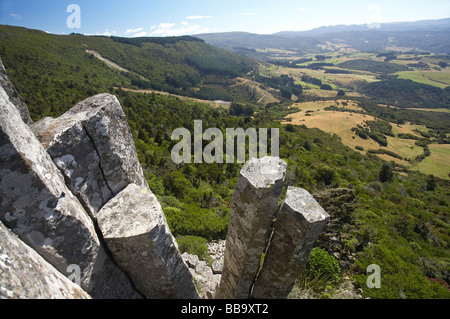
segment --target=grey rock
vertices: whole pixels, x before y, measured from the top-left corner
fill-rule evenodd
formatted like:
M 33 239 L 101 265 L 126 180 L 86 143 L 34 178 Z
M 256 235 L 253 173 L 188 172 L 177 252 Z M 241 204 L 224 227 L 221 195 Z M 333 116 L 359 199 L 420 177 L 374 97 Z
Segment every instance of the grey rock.
M 107 182 L 114 195 L 116 195 L 131 183 L 141 186 L 147 186 L 137 154 L 132 135 L 124 112 L 119 102 L 116 97 L 110 94 L 100 94 L 79 103 L 64 115 L 69 117 L 74 116 L 83 118 L 83 124 L 88 134 L 91 138 L 95 146 L 100 158 L 100 163 Z
M 85 129 L 81 121 L 77 121 L 67 117 L 55 119 L 46 118 L 32 125 L 32 130 L 41 141 L 57 166 L 63 174 L 67 185 L 70 189 L 78 198 L 94 220 L 98 212 L 108 200 L 112 198 L 113 194 L 104 177 L 100 163 L 100 159 L 95 147 Z
M 127 186 L 132 183 L 143 186 L 147 185 L 138 158 L 130 130 L 124 113 L 118 100 L 110 94 L 100 94 L 79 103 L 69 111 L 57 119 L 46 118 L 36 123 L 32 127 L 33 131 L 63 173 L 70 188 L 78 197 L 93 218 L 108 200 L 115 196 Z
M 245 164 L 241 171 L 232 200 L 232 206 L 230 212 L 229 228 L 227 237 L 223 271 L 220 286 L 216 297 L 220 299 L 249 299 L 249 292 L 258 271 L 262 254 L 270 234 L 270 226 L 274 217 L 282 190 L 286 173 L 287 164 L 283 160 L 273 157 L 265 157 L 261 159 L 252 159 Z
M 31 125 L 33 123 L 30 116 L 28 109 L 24 101 L 20 96 L 14 86 L 9 79 L 5 68 L 0 57 L 0 85 L 5 91 L 10 101 L 19 111 L 21 118 L 27 125 Z
M 194 285 L 192 277 L 188 267 L 179 253 L 177 244 L 169 228 L 160 204 L 148 187 L 131 184 L 107 203 L 99 212 L 97 216 L 98 223 L 108 247 L 119 266 L 127 272 L 137 287 L 148 299 L 191 299 L 198 298 L 198 294 Z
M 223 262 L 219 260 L 217 260 L 213 262 L 212 267 L 211 267 L 214 274 L 222 274 L 223 270 Z
M 204 277 L 208 277 L 213 275 L 213 271 L 212 270 L 205 261 L 199 261 L 199 262 L 195 268 L 196 273 L 203 275 Z
M 181 255 L 183 259 L 187 264 L 190 267 L 195 269 L 199 262 L 199 260 L 198 256 L 189 254 L 188 253 L 184 253 Z
M 100 243 L 92 221 L 78 200 L 66 186 L 64 182 L 64 178 L 48 154 L 29 128 L 22 120 L 18 111 L 10 101 L 4 89 L 0 86 L 0 220 L 26 243 L 34 249 L 60 272 L 65 274 L 69 265 L 77 265 L 81 270 L 81 287 L 94 298 L 111 298 L 132 297 L 137 295 L 125 275 L 109 259 Z
M 285 200 L 275 222 L 273 234 L 266 253 L 263 265 L 254 286 L 252 297 L 258 299 L 283 299 L 287 298 L 291 291 L 297 278 L 305 267 L 310 254 L 320 234 L 326 225 L 329 219 L 329 215 L 317 202 L 310 193 L 303 189 L 291 187 L 289 187 L 287 191 Z
M 213 264 L 212 268 L 208 266 L 207 262 L 199 260 L 198 256 L 192 255 L 183 252 L 182 257 L 189 267 L 189 271 L 194 279 L 196 286 L 202 299 L 214 299 L 217 288 L 220 284 L 221 276 L 219 272 L 214 271 L 214 267 L 219 268 L 220 266 L 217 261 Z
M 77 285 L 64 276 L 32 249 L 23 242 L 0 222 L 0 299 L 92 299 L 89 295 Z

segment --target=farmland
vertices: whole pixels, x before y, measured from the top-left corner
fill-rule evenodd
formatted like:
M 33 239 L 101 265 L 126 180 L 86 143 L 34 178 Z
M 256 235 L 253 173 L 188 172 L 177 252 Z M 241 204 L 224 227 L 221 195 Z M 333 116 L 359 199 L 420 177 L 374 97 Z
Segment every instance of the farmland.
M 417 163 L 414 159 L 421 155 L 424 151 L 422 147 L 417 145 L 414 139 L 399 138 L 399 134 L 408 134 L 415 136 L 419 139 L 421 135 L 416 132 L 425 132 L 428 130 L 422 125 L 416 125 L 409 123 L 401 125 L 390 123 L 392 127 L 393 136 L 387 136 L 387 147 L 382 146 L 371 138 L 363 139 L 351 129 L 359 126 L 363 126 L 367 121 L 377 121 L 377 118 L 367 114 L 359 107 L 357 103 L 349 100 L 326 101 L 297 103 L 290 106 L 299 110 L 299 112 L 288 115 L 283 124 L 304 125 L 309 128 L 317 128 L 333 135 L 337 135 L 345 145 L 366 155 L 368 151 L 384 151 L 375 155 L 387 161 L 392 161 L 413 170 L 418 170 L 426 174 L 434 174 L 442 178 L 447 178 L 450 171 L 450 163 L 447 158 L 450 158 L 450 145 L 446 144 L 432 144 L 428 146 L 432 154 L 421 162 Z M 325 110 L 332 106 L 340 105 L 341 107 L 346 102 L 345 111 Z M 398 155 L 398 157 L 391 156 L 389 153 Z

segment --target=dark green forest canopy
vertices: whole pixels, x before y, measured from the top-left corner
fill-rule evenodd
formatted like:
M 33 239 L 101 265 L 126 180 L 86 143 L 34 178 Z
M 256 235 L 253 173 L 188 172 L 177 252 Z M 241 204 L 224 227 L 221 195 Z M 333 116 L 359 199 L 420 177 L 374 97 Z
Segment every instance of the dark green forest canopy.
M 386 80 L 378 82 L 374 82 L 366 85 L 361 88 L 361 92 L 372 98 L 375 102 L 392 105 L 392 106 L 407 107 L 438 108 L 450 108 L 450 86 L 443 89 L 429 85 L 415 82 L 411 80 L 399 79 L 392 80 Z
M 118 37 L 112 36 L 111 39 L 116 42 L 133 45 L 135 46 L 142 47 L 143 43 L 154 43 L 163 45 L 168 44 L 175 44 L 181 41 L 204 42 L 203 40 L 193 37 L 189 36 L 169 37 L 144 37 L 130 38 Z
M 338 64 L 337 66 L 341 68 L 348 69 L 356 70 L 367 71 L 375 73 L 387 73 L 385 74 L 395 73 L 401 71 L 406 71 L 410 69 L 405 66 L 393 63 L 376 61 L 363 59 L 353 59 L 355 60 L 346 61 Z

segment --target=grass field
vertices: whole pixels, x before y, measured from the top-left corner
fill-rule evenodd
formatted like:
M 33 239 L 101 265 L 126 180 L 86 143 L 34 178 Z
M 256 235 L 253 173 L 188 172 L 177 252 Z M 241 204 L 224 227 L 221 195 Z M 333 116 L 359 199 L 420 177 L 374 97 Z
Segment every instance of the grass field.
M 450 178 L 450 144 L 443 144 L 439 145 L 437 144 L 433 144 L 429 146 L 431 152 L 431 156 L 427 158 L 416 166 L 418 170 L 426 174 L 432 174 L 439 177 L 444 178 Z
M 411 80 L 416 82 L 430 85 L 438 87 L 442 89 L 450 85 L 450 69 L 445 71 L 405 71 L 394 73 L 401 79 L 406 79 Z

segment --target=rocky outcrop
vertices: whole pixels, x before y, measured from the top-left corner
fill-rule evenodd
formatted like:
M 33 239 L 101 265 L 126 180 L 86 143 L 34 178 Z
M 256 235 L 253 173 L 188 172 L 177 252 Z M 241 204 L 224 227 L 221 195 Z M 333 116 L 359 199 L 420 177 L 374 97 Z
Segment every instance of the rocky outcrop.
M 147 187 L 131 184 L 106 204 L 98 214 L 98 223 L 108 247 L 119 265 L 129 274 L 136 286 L 148 299 L 197 299 L 198 295 L 190 273 L 178 250 L 177 244 L 169 228 L 160 204 L 153 193 Z
M 98 212 L 110 199 L 132 183 L 143 186 L 147 185 L 137 155 L 130 130 L 124 113 L 116 97 L 109 94 L 100 94 L 82 102 L 57 119 L 46 118 L 34 124 L 32 130 L 47 150 L 56 164 L 63 173 L 72 192 L 77 196 L 94 219 Z
M 287 164 L 278 158 L 270 157 L 259 159 L 252 159 L 244 165 L 241 171 L 232 200 L 232 206 L 230 212 L 230 217 L 223 271 L 220 287 L 217 293 L 217 298 L 226 299 L 244 299 L 249 298 L 250 290 L 260 265 L 261 255 L 264 250 L 270 235 L 270 228 L 283 187 L 286 172 Z
M 310 253 L 330 217 L 307 190 L 289 187 L 284 202 L 278 210 L 278 201 L 282 192 L 286 169 L 286 163 L 278 158 L 266 157 L 261 159 L 253 159 L 246 163 L 241 171 L 232 201 L 224 264 L 220 286 L 215 298 L 231 298 L 244 299 L 248 298 L 267 299 L 285 299 L 290 294 L 296 280 L 307 263 Z
M 138 295 L 133 289 L 125 275 L 114 265 L 105 252 L 101 244 L 93 223 L 78 200 L 66 186 L 64 182 L 64 178 L 46 151 L 33 134 L 31 130 L 22 120 L 18 111 L 10 101 L 5 91 L 0 86 L 0 220 L 26 243 L 34 249 L 59 271 L 65 273 L 69 265 L 77 265 L 81 270 L 81 287 L 94 297 L 110 298 L 133 297 Z
M 28 109 L 24 101 L 20 96 L 14 86 L 9 79 L 7 75 L 6 70 L 2 62 L 0 57 L 0 85 L 4 90 L 10 101 L 19 111 L 21 117 L 24 123 L 31 126 L 32 122 Z
M 195 281 L 196 286 L 202 299 L 214 299 L 215 294 L 218 287 L 220 283 L 221 277 L 220 273 L 215 273 L 212 266 L 211 268 L 206 261 L 199 260 L 198 256 L 189 254 L 184 252 L 182 255 L 183 260 L 186 262 L 193 277 Z
M 85 297 L 116 299 L 143 298 L 141 292 L 137 290 L 126 273 L 130 268 L 119 268 L 125 264 L 116 250 L 110 251 L 105 244 L 105 238 L 111 243 L 112 237 L 104 237 L 97 223 L 97 214 L 101 213 L 101 224 L 107 235 L 111 235 L 111 224 L 114 230 L 135 231 L 135 238 L 123 237 L 123 251 L 129 252 L 126 258 L 141 267 L 140 272 L 128 272 L 135 280 L 134 284 L 143 290 L 148 298 L 198 298 L 197 293 L 187 266 L 180 256 L 175 240 L 170 232 L 160 205 L 149 189 L 140 165 L 125 115 L 117 99 L 109 94 L 97 95 L 78 104 L 58 119 L 46 118 L 30 127 L 25 124 L 16 106 L 3 87 L 3 80 L 0 93 L 0 221 L 19 237 L 15 240 L 28 244 L 34 252 L 54 267 L 59 277 L 68 277 L 80 283 L 80 294 L 71 291 L 72 287 L 62 282 L 60 295 L 54 293 L 54 289 L 59 283 L 52 272 L 45 267 L 41 271 L 30 274 L 28 285 L 36 287 L 36 293 L 31 289 L 28 295 L 14 285 L 26 280 L 26 274 L 20 269 L 28 269 L 34 261 L 23 256 L 25 249 L 16 250 L 17 255 L 5 250 L 0 264 L 1 274 L 11 269 L 5 261 L 16 260 L 23 262 L 8 282 L 3 279 L 6 298 L 33 298 L 41 294 L 43 298 L 64 297 Z M 141 224 L 146 231 L 139 234 L 136 224 Z M 136 255 L 132 253 L 135 247 L 143 254 Z
M 309 253 L 328 218 L 326 213 L 305 190 L 290 188 L 280 211 L 279 204 L 288 165 L 278 157 L 253 158 L 243 166 L 233 195 L 227 241 L 213 244 L 209 248 L 215 259 L 209 264 L 189 255 L 181 256 L 160 204 L 149 188 L 138 160 L 132 136 L 124 112 L 115 96 L 108 94 L 100 94 L 81 102 L 57 119 L 46 118 L 32 125 L 27 108 L 9 81 L 0 60 L 0 297 L 9 298 L 152 298 L 199 298 L 198 287 L 202 298 L 286 298 L 292 287 L 293 281 L 308 259 Z
M 10 231 L 0 222 L 0 299 L 90 299 L 91 297 L 77 285 L 72 282 L 52 266 L 31 248 L 25 244 L 14 234 Z
M 327 223 L 329 218 L 328 214 L 317 202 L 310 193 L 303 189 L 289 187 L 287 191 L 285 200 L 277 216 L 272 237 L 266 253 L 261 271 L 258 276 L 253 289 L 252 297 L 256 299 L 286 299 L 294 286 L 296 280 L 301 272 L 305 267 L 311 252 L 320 234 Z

